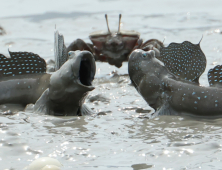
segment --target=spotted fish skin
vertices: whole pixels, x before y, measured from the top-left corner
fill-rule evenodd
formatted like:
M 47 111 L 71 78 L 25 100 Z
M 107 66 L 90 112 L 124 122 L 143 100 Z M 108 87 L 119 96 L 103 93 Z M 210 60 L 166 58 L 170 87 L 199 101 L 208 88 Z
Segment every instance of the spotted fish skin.
M 45 73 L 46 71 L 46 64 L 45 60 L 38 55 L 33 53 L 27 52 L 10 52 L 9 50 L 10 58 L 5 57 L 3 54 L 0 54 L 0 78 L 3 77 L 13 76 L 20 75 L 28 74 Z
M 168 101 L 173 110 L 176 110 L 179 114 L 179 112 L 184 113 L 188 113 L 197 115 L 210 116 L 217 116 L 222 115 L 222 88 L 212 87 L 205 87 L 179 81 L 175 79 L 166 79 L 168 78 L 164 79 L 163 80 L 166 88 L 171 90 L 165 92 L 168 96 L 169 100 Z
M 194 81 L 199 78 L 204 71 L 205 71 L 206 65 L 206 58 L 200 47 L 200 44 L 192 44 L 192 43 L 188 41 L 184 41 L 183 43 L 172 43 L 167 47 L 162 47 L 160 50 L 160 57 L 156 57 L 163 62 L 170 72 L 182 79 L 190 81 Z
M 210 86 L 218 87 L 222 87 L 222 65 L 218 65 L 214 67 L 215 68 L 209 70 L 208 73 L 208 81 Z
M 190 83 L 189 81 L 183 81 L 169 71 L 163 63 L 155 57 L 155 50 L 151 50 L 147 52 L 142 50 L 134 50 L 130 56 L 129 61 L 129 75 L 136 89 L 148 104 L 156 110 L 155 115 L 168 115 L 189 114 L 201 116 L 222 116 L 222 88 L 212 87 L 204 87 L 194 83 Z

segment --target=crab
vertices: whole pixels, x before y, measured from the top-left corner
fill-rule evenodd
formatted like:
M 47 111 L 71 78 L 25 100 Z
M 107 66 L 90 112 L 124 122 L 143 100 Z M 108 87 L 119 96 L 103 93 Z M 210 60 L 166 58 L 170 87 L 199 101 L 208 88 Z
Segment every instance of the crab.
M 99 60 L 103 62 L 107 62 L 111 65 L 114 65 L 119 68 L 121 67 L 124 61 L 128 61 L 128 57 L 133 50 L 138 49 L 142 49 L 147 50 L 153 47 L 159 48 L 163 46 L 163 43 L 158 40 L 154 39 L 149 40 L 143 43 L 143 41 L 140 37 L 140 33 L 132 30 L 133 31 L 124 31 L 120 30 L 121 19 L 122 15 L 120 13 L 119 16 L 119 24 L 117 32 L 111 32 L 109 27 L 107 14 L 105 14 L 106 23 L 107 25 L 108 31 L 97 31 L 90 34 L 89 33 L 89 38 L 92 42 L 92 44 L 88 43 L 86 43 L 81 39 L 77 39 L 73 42 L 71 43 L 67 49 L 67 51 L 84 50 L 90 51 L 94 56 L 95 60 Z

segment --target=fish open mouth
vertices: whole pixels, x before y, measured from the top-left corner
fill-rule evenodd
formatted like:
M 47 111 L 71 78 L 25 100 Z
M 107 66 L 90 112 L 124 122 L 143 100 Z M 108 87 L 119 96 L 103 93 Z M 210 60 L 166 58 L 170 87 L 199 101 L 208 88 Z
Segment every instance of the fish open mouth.
M 94 78 L 95 74 L 95 62 L 94 58 L 91 53 L 87 52 L 83 54 L 81 58 L 79 70 L 79 80 L 82 85 L 87 86 L 92 86 L 92 82 Z

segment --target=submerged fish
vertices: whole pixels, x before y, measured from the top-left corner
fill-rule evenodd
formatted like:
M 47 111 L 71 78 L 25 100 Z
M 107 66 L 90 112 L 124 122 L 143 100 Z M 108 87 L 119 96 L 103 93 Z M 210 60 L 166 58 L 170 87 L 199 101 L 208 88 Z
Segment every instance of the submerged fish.
M 149 105 L 155 109 L 157 115 L 174 115 L 186 113 L 187 114 L 191 114 L 209 116 L 215 116 L 222 115 L 222 81 L 220 75 L 222 75 L 222 67 L 218 66 L 210 70 L 208 74 L 210 82 L 211 87 L 204 87 L 190 81 L 189 80 L 193 80 L 197 79 L 205 68 L 205 64 L 195 66 L 195 65 L 191 67 L 195 69 L 193 71 L 188 64 L 187 70 L 189 70 L 189 74 L 194 76 L 192 78 L 188 78 L 186 81 L 184 77 L 178 77 L 178 74 L 175 75 L 166 65 L 157 58 L 162 57 L 163 52 L 162 50 L 162 54 L 156 49 L 147 52 L 140 50 L 136 50 L 131 53 L 129 60 L 129 65 L 128 69 L 130 78 L 133 84 L 137 90 Z M 198 57 L 205 55 L 201 51 L 197 50 L 194 55 Z M 195 74 L 197 70 L 196 67 L 200 70 L 199 75 Z M 190 53 L 193 47 L 188 47 Z M 175 54 L 171 51 L 171 52 L 167 51 L 169 53 L 173 55 Z M 185 63 L 186 60 L 181 56 Z M 181 62 L 181 67 L 182 67 L 183 62 Z M 183 57 L 190 57 L 188 53 L 188 56 Z M 168 54 L 164 54 L 165 57 Z M 170 54 L 168 57 L 172 57 Z M 179 70 L 182 68 L 177 68 Z
M 46 65 L 45 60 L 38 56 L 37 54 L 25 52 L 9 52 L 11 57 L 7 59 L 4 55 L 0 54 L 0 90 L 1 94 L 0 99 L 0 104 L 19 104 L 25 106 L 31 103 L 35 103 L 34 110 L 35 112 L 53 115 L 83 115 L 88 114 L 92 111 L 83 105 L 85 98 L 89 91 L 93 90 L 92 82 L 95 75 L 95 61 L 93 55 L 87 51 L 75 51 L 77 52 L 70 51 L 68 54 L 69 59 L 55 72 L 52 74 L 46 74 Z

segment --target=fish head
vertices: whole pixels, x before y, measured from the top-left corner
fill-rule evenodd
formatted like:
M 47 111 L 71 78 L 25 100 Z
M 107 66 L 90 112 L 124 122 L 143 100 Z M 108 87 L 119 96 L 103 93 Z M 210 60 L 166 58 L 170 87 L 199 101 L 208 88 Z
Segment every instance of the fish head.
M 155 109 L 156 109 L 162 105 L 163 99 L 162 101 L 163 88 L 162 79 L 164 75 L 166 75 L 167 71 L 165 67 L 162 62 L 155 58 L 155 50 L 146 51 L 140 50 L 142 49 L 137 49 L 132 52 L 129 58 L 128 66 L 128 70 L 130 78 L 132 82 L 132 83 L 136 89 L 149 105 Z
M 86 51 L 70 51 L 68 54 L 69 59 L 62 65 L 60 69 L 53 73 L 50 79 L 49 92 L 49 96 L 52 101 L 59 103 L 63 102 L 67 104 L 77 103 L 79 104 L 83 102 L 85 97 L 89 91 L 91 91 L 95 88 L 92 84 L 92 82 L 94 78 L 96 69 L 95 60 L 93 56 L 90 52 Z
M 161 71 L 165 68 L 163 63 L 155 57 L 156 53 L 155 50 L 158 50 L 156 49 L 154 50 L 144 51 L 140 49 L 137 49 L 133 51 L 129 57 L 128 68 L 129 75 L 131 79 L 134 83 L 138 85 L 143 77 L 148 74 L 158 76 Z

